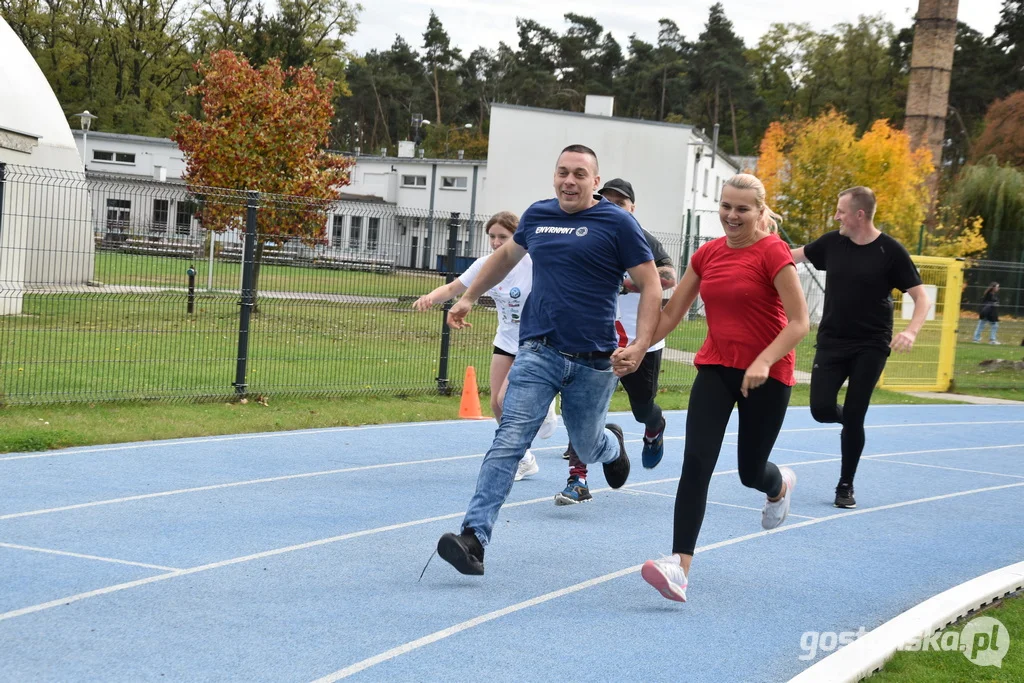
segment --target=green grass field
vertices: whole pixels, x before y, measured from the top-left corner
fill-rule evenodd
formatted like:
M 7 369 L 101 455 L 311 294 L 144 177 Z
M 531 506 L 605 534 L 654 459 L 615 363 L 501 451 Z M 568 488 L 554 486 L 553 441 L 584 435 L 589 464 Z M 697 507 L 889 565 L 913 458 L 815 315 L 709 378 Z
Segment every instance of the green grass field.
M 1003 317 L 997 335 L 1002 344 L 997 346 L 988 344 L 989 332 L 987 326 L 982 336 L 982 343 L 976 344 L 971 341 L 977 322 L 977 316 L 961 318 L 958 332 L 954 378 L 955 391 L 962 393 L 982 392 L 989 395 L 988 389 L 1006 389 L 1011 395 L 1002 397 L 1024 399 L 1024 371 L 1006 368 L 993 370 L 980 365 L 981 361 L 997 359 L 1017 361 L 1024 360 L 1024 346 L 1020 346 L 1024 338 L 1024 320 Z
M 1002 623 L 1010 637 L 1010 642 L 999 667 L 988 666 L 982 667 L 973 663 L 959 651 L 897 652 L 881 671 L 867 679 L 871 683 L 960 683 L 966 681 L 981 683 L 1018 683 L 1024 680 L 1024 597 L 1018 596 L 963 620 L 949 629 L 959 633 L 970 620 L 980 616 L 993 617 Z

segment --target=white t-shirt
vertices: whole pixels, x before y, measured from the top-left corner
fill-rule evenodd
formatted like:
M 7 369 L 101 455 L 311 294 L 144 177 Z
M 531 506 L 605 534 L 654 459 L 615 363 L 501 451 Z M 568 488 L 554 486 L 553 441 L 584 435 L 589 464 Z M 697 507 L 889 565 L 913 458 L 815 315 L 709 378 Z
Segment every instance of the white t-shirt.
M 641 295 L 637 291 L 618 295 L 617 306 L 616 332 L 619 346 L 623 347 L 633 342 L 636 337 L 638 308 Z M 666 342 L 663 340 L 649 347 L 648 352 L 664 348 Z
M 519 346 L 519 327 L 523 306 L 532 289 L 532 261 L 529 255 L 525 256 L 500 283 L 486 292 L 495 302 L 498 314 L 498 325 L 493 345 L 506 352 L 515 355 Z M 458 279 L 467 288 L 471 286 L 477 275 L 490 255 L 476 259 Z

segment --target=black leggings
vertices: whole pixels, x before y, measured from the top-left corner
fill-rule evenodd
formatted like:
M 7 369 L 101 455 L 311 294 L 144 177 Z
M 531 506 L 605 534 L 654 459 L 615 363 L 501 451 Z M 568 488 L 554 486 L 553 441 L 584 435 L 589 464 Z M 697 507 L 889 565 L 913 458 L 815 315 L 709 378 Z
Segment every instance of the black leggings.
M 628 396 L 631 410 L 636 421 L 645 425 L 648 430 L 655 431 L 661 428 L 662 410 L 655 401 L 658 389 L 658 384 L 662 355 L 662 348 L 655 351 L 647 352 L 636 371 L 620 378 L 620 382 Z
M 762 491 L 770 498 L 778 496 L 782 489 L 782 479 L 778 467 L 767 460 L 782 426 L 792 388 L 772 378 L 759 388 L 749 391 L 746 399 L 739 393 L 745 370 L 718 366 L 700 366 L 691 391 L 688 406 L 683 467 L 675 502 L 673 553 L 693 555 L 704 516 L 709 485 L 719 456 L 727 425 L 734 407 L 738 405 L 739 419 L 737 456 L 739 475 L 742 485 Z
M 865 442 L 864 423 L 872 394 L 887 361 L 889 350 L 877 348 L 861 348 L 857 349 L 818 349 L 815 354 L 810 387 L 810 408 L 812 417 L 820 423 L 842 423 L 841 442 L 842 461 L 840 481 L 852 485 Z M 841 409 L 836 402 L 841 384 L 849 380 L 844 403 Z

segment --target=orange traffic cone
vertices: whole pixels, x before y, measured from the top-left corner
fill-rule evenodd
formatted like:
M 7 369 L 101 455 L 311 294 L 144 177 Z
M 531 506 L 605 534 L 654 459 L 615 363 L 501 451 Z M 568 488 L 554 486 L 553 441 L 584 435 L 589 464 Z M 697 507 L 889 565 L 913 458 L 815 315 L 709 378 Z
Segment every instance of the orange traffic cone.
M 475 368 L 469 365 L 466 369 L 460 404 L 459 417 L 464 419 L 483 420 L 488 418 L 482 416 L 479 396 L 477 386 Z

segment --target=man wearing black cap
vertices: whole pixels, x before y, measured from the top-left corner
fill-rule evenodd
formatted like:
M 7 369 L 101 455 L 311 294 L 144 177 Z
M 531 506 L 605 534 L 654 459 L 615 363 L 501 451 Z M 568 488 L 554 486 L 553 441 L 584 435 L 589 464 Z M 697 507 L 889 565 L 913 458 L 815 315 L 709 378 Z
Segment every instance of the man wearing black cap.
M 665 421 L 660 407 L 655 403 L 664 340 L 650 348 L 635 372 L 619 379 L 628 396 L 634 418 L 646 426 L 642 456 L 643 467 L 650 469 L 658 465 L 663 457 Z M 618 301 L 618 314 L 615 324 L 618 346 L 624 347 L 633 342 L 637 332 L 637 315 L 640 293 L 626 273 L 623 280 Z M 580 461 L 570 443 L 564 455 L 570 462 L 570 474 L 565 489 L 554 497 L 556 505 L 569 505 L 591 500 L 587 482 L 587 465 Z M 674 288 L 677 276 L 670 257 L 658 239 L 641 229 L 652 252 L 663 289 Z M 631 214 L 635 211 L 635 195 L 631 183 L 620 178 L 609 180 L 597 193 Z

